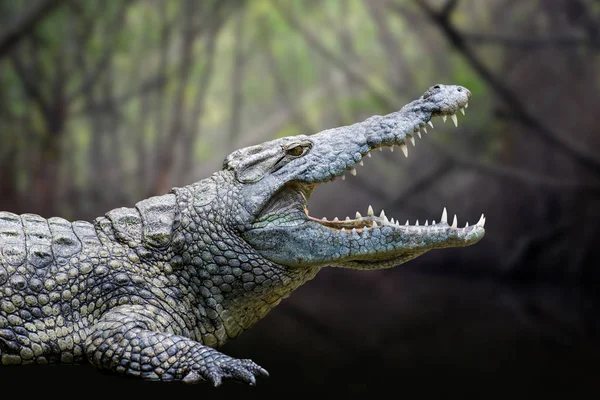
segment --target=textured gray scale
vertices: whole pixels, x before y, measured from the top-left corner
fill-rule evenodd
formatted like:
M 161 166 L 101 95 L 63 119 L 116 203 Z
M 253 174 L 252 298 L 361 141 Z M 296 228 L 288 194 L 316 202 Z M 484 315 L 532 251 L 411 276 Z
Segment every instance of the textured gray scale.
M 27 248 L 28 252 L 28 264 L 35 268 L 36 273 L 43 276 L 47 273 L 46 268 L 51 264 L 54 259 L 52 248 L 52 237 L 47 220 L 38 215 L 32 214 L 23 214 L 21 218 L 26 237 Z
M 173 229 L 177 222 L 176 196 L 170 193 L 169 195 L 157 196 L 138 202 L 136 206 L 142 218 L 143 236 L 144 242 L 156 247 L 164 247 L 168 245 L 170 241 Z
M 76 221 L 72 223 L 73 231 L 80 241 L 85 247 L 100 247 L 103 245 L 98 238 L 94 225 L 89 222 L 85 221 Z
M 0 248 L 4 261 L 9 264 L 15 266 L 21 265 L 25 262 L 27 255 L 25 235 L 20 217 L 15 214 L 7 212 L 0 212 Z
M 217 190 L 217 185 L 214 180 L 209 178 L 204 180 L 200 182 L 194 194 L 194 205 L 199 207 L 204 206 L 209 204 L 216 198 Z
M 129 208 L 123 207 L 112 210 L 105 215 L 111 221 L 116 237 L 120 240 L 126 243 L 132 242 L 136 244 L 140 244 L 142 240 L 142 219 L 138 210 L 134 208 Z
M 53 217 L 47 220 L 52 236 L 52 247 L 55 258 L 62 257 L 67 258 L 79 252 L 82 248 L 81 243 L 73 231 L 72 224 L 63 218 Z

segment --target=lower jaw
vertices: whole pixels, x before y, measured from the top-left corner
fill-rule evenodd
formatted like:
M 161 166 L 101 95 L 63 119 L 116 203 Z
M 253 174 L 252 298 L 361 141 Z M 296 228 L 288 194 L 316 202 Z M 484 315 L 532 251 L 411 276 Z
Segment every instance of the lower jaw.
M 371 270 L 392 268 L 409 261 L 427 252 L 429 250 L 423 250 L 423 251 L 412 253 L 407 253 L 400 255 L 395 255 L 391 258 L 372 261 L 356 260 L 351 260 L 333 263 L 332 266 L 337 267 L 360 270 Z

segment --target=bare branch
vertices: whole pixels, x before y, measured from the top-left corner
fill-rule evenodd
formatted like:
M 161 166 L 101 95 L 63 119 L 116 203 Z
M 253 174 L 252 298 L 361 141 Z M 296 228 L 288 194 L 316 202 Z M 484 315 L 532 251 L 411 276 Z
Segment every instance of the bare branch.
M 31 101 L 38 107 L 48 128 L 50 126 L 51 112 L 47 99 L 45 99 L 43 94 L 38 86 L 34 84 L 37 80 L 33 79 L 27 67 L 23 62 L 20 56 L 17 52 L 13 52 L 9 55 L 14 69 L 21 82 L 25 93 L 29 99 Z
M 293 121 L 305 132 L 313 132 L 315 131 L 303 117 L 298 104 L 292 100 L 290 94 L 280 67 L 274 55 L 274 50 L 272 41 L 271 32 L 268 31 L 266 19 L 263 18 L 259 23 L 259 30 L 261 39 L 265 44 L 265 49 L 264 54 L 267 67 L 275 83 L 277 91 L 281 104 L 285 105 L 291 112 Z
M 193 162 L 194 150 L 200 137 L 202 116 L 205 109 L 205 101 L 214 71 L 216 42 L 219 32 L 225 19 L 220 19 L 213 29 L 211 29 L 206 40 L 204 57 L 205 63 L 202 75 L 198 83 L 198 88 L 187 127 L 184 134 L 183 139 L 187 144 L 188 150 L 183 153 L 183 159 L 181 165 L 181 176 L 192 173 L 193 169 L 192 166 Z
M 243 101 L 243 88 L 245 65 L 244 39 L 246 17 L 243 8 L 238 11 L 236 23 L 235 35 L 234 56 L 231 80 L 232 90 L 231 117 L 229 129 L 229 140 L 232 145 L 236 142 L 239 135 L 242 115 Z
M 581 164 L 600 175 L 600 160 L 596 154 L 586 149 L 581 145 L 559 135 L 546 126 L 529 112 L 520 98 L 507 86 L 490 71 L 468 46 L 464 38 L 449 21 L 448 16 L 436 11 L 424 0 L 416 0 L 419 5 L 425 13 L 445 34 L 450 43 L 462 54 L 472 67 L 488 84 L 513 112 L 516 117 L 548 143 L 568 154 Z M 401 13 L 403 9 L 397 9 L 393 3 L 389 3 L 390 7 L 397 12 Z
M 563 190 L 584 191 L 592 193 L 600 193 L 600 184 L 596 183 L 572 181 L 574 180 L 559 179 L 533 174 L 524 170 L 493 164 L 487 164 L 468 156 L 462 155 L 459 152 L 441 145 L 434 140 L 432 143 L 435 149 L 458 165 L 482 173 L 494 176 L 498 178 L 505 179 L 515 180 L 528 185 L 553 190 Z
M 516 37 L 508 35 L 498 34 L 464 33 L 462 33 L 465 39 L 471 43 L 477 45 L 495 45 L 508 46 L 526 49 L 534 49 L 552 47 L 574 47 L 578 46 L 597 47 L 597 45 L 584 38 L 575 36 L 559 36 L 537 37 Z
M 71 94 L 67 97 L 67 104 L 71 103 L 81 95 L 87 93 L 96 85 L 98 80 L 108 66 L 115 48 L 114 40 L 105 39 L 104 42 L 104 46 L 102 53 L 93 69 L 86 74 L 78 88 Z M 107 27 L 106 31 L 114 38 L 118 33 L 119 29 L 123 26 L 123 22 L 125 17 L 125 10 L 132 2 L 132 0 L 121 2 L 121 5 L 114 20 Z
M 527 265 L 532 253 L 535 253 L 537 248 L 546 247 L 548 241 L 554 239 L 558 236 L 563 237 L 566 231 L 574 225 L 572 218 L 559 221 L 553 221 L 547 226 L 542 226 L 537 230 L 528 234 L 522 234 L 508 252 L 504 262 L 504 270 L 506 275 L 513 276 L 518 276 L 524 272 L 519 266 Z
M 72 112 L 71 115 L 75 116 L 92 113 L 101 113 L 110 111 L 114 107 L 119 108 L 129 101 L 137 97 L 139 97 L 155 90 L 157 90 L 165 86 L 167 82 L 166 75 L 160 74 L 148 79 L 137 87 L 137 88 L 131 91 L 109 100 L 98 103 L 94 105 L 88 105 Z
M 40 0 L 10 26 L 6 28 L 0 37 L 0 58 L 7 54 L 10 50 L 33 30 L 37 24 L 41 21 L 48 15 L 58 6 L 63 2 L 60 0 Z
M 438 166 L 417 179 L 412 180 L 409 185 L 402 190 L 400 194 L 396 195 L 394 199 L 390 200 L 385 208 L 392 207 L 398 207 L 406 202 L 411 198 L 422 192 L 447 175 L 454 170 L 455 164 L 450 160 L 446 158 L 441 161 Z
M 412 75 L 403 59 L 402 55 L 399 51 L 400 47 L 389 26 L 385 11 L 385 4 L 380 1 L 376 1 L 364 0 L 365 6 L 368 10 L 375 24 L 381 44 L 385 50 L 385 55 L 389 58 L 389 62 L 393 72 L 390 78 L 395 90 L 399 92 L 406 89 L 408 82 L 414 82 Z
M 398 101 L 383 93 L 372 85 L 365 77 L 365 74 L 355 68 L 350 68 L 345 61 L 336 55 L 324 46 L 314 33 L 305 27 L 293 13 L 288 10 L 279 0 L 273 0 L 272 3 L 277 11 L 288 24 L 299 32 L 310 46 L 326 60 L 330 62 L 345 73 L 350 79 L 368 89 L 376 102 L 387 109 L 396 109 Z
M 442 17 L 447 19 L 454 10 L 458 4 L 458 0 L 447 0 L 446 4 L 444 5 L 440 11 L 440 14 Z

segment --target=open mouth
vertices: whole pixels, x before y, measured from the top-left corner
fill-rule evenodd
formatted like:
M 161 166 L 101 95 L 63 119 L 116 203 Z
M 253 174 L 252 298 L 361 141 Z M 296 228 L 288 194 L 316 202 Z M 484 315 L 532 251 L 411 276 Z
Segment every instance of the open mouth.
M 371 157 L 371 152 L 388 147 L 392 152 L 397 146 L 407 158 L 410 144 L 415 145 L 434 125 L 431 119 L 439 116 L 444 122 L 449 119 L 458 127 L 457 112 L 464 114 L 471 94 L 466 88 L 458 86 L 434 85 L 422 97 L 406 105 L 397 112 L 383 116 L 374 116 L 361 123 L 324 131 L 302 139 L 312 142 L 312 151 L 292 165 L 300 171 L 276 192 L 262 208 L 252 226 L 244 235 L 264 256 L 278 263 L 290 266 L 315 265 L 330 265 L 364 269 L 386 268 L 406 262 L 432 249 L 467 246 L 476 243 L 484 236 L 485 215 L 473 224 L 466 223 L 461 228 L 456 214 L 450 220 L 445 207 L 438 222 L 428 220 L 402 223 L 382 210 L 375 210 L 369 205 L 363 215 L 359 210 L 353 217 L 319 218 L 312 217 L 308 210 L 308 200 L 315 187 L 338 178 L 345 179 L 345 174 L 357 175 L 356 166 L 363 166 L 363 157 Z M 300 156 L 304 154 L 296 145 L 295 149 Z M 290 166 L 282 175 L 294 170 Z
M 459 234 L 465 235 L 477 232 L 478 228 L 483 230 L 486 220 L 484 213 L 476 223 L 471 224 L 467 221 L 463 228 L 458 226 L 458 218 L 455 213 L 451 223 L 449 223 L 447 210 L 444 208 L 440 217 L 439 222 L 426 220 L 420 224 L 418 219 L 414 224 L 410 224 L 409 220 L 402 224 L 396 219 L 388 217 L 383 209 L 377 216 L 370 204 L 364 216 L 358 211 L 353 218 L 346 216 L 343 220 L 336 217 L 329 221 L 326 217 L 319 219 L 309 215 L 306 196 L 303 191 L 299 191 L 304 203 L 304 211 L 309 219 L 324 226 L 341 232 L 356 233 L 366 233 L 378 228 L 389 227 L 402 230 L 408 233 L 423 234 L 454 230 Z M 430 120 L 426 124 L 415 128 L 412 135 L 407 135 L 403 143 L 399 144 L 382 145 L 366 153 L 366 157 L 371 157 L 371 152 L 376 150 L 383 151 L 383 147 L 388 147 L 393 153 L 395 146 L 399 147 L 406 158 L 409 153 L 407 141 L 416 146 L 416 136 L 420 139 L 429 132 L 427 128 L 434 129 L 434 123 Z M 456 114 L 440 114 L 441 119 L 446 123 L 448 116 L 457 128 L 458 126 L 458 119 Z M 354 165 L 347 170 L 351 175 L 356 176 L 357 172 Z M 468 107 L 468 101 L 459 110 L 464 116 Z M 338 176 L 345 180 L 345 173 Z M 362 158 L 357 164 L 363 166 Z M 332 176 L 330 180 L 337 178 Z

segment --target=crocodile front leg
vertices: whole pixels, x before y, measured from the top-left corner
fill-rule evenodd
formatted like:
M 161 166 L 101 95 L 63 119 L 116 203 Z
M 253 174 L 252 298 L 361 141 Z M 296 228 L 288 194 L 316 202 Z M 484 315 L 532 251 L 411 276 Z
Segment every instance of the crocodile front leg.
M 223 378 L 229 378 L 254 385 L 258 376 L 268 377 L 268 372 L 249 359 L 235 359 L 189 338 L 172 332 L 172 328 L 175 324 L 168 314 L 154 308 L 137 305 L 125 305 L 117 307 L 104 315 L 92 328 L 86 342 L 86 354 L 91 363 L 97 367 L 132 376 L 139 376 L 147 380 L 180 381 L 187 383 L 195 383 L 206 380 L 217 386 L 221 384 Z

